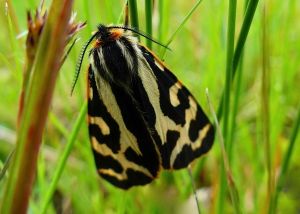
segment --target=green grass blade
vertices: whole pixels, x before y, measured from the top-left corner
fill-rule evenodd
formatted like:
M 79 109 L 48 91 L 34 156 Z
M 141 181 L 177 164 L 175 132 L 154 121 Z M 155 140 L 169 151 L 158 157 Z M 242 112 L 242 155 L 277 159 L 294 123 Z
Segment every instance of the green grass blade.
M 248 35 L 252 22 L 259 0 L 249 0 L 243 23 L 241 29 L 237 42 L 233 58 L 232 67 L 232 73 L 233 71 L 232 77 L 232 79 L 235 75 L 237 68 L 241 55 L 242 51 Z
M 262 73 L 261 80 L 262 78 L 261 93 L 261 114 L 260 119 L 261 117 L 262 133 L 262 142 L 264 146 L 265 161 L 267 174 L 267 180 L 266 209 L 270 209 L 271 200 L 274 190 L 274 177 L 272 165 L 272 160 L 270 138 L 270 82 L 269 59 L 269 52 L 268 54 L 269 47 L 268 43 L 269 37 L 268 35 L 265 10 L 265 6 L 264 5 L 262 15 Z
M 235 30 L 236 8 L 236 0 L 230 0 L 229 3 L 228 27 L 227 36 L 227 45 L 226 62 L 225 85 L 224 92 L 224 96 L 223 109 L 224 115 L 222 131 L 224 139 L 226 151 L 228 150 L 228 144 L 229 146 L 228 137 L 228 129 L 229 119 L 230 109 L 229 111 L 230 105 L 230 97 L 232 74 L 232 61 L 234 50 L 234 38 Z M 223 167 L 221 167 L 220 191 L 219 193 L 218 204 L 218 213 L 222 213 L 224 209 L 226 190 L 226 177 L 225 172 Z
M 241 55 L 242 51 L 248 35 L 251 25 L 256 9 L 259 0 L 249 0 L 249 1 L 244 19 L 239 36 L 237 42 L 233 57 L 232 66 L 232 79 L 234 78 Z M 219 104 L 218 110 L 217 112 L 218 120 L 220 120 L 223 114 L 223 111 L 224 93 Z
M 228 139 L 228 130 L 230 107 L 230 95 L 232 75 L 232 62 L 234 51 L 234 38 L 235 30 L 236 8 L 236 0 L 230 0 L 229 9 L 228 23 L 227 42 L 226 66 L 225 84 L 224 95 L 224 100 L 223 109 L 224 113 L 223 124 L 223 135 L 226 147 L 226 151 L 229 144 Z
M 145 7 L 146 23 L 146 34 L 152 38 L 152 12 L 153 4 L 153 0 L 146 0 L 145 3 Z M 148 39 L 146 41 L 146 46 L 151 49 L 152 49 L 152 41 Z
M 139 29 L 139 22 L 138 17 L 137 4 L 136 0 L 128 0 L 129 6 L 129 11 L 130 17 L 131 27 L 133 27 L 135 29 Z M 137 37 L 139 37 L 138 34 Z
M 239 195 L 238 191 L 235 184 L 231 170 L 227 153 L 225 148 L 224 139 L 222 135 L 222 133 L 216 114 L 212 104 L 210 100 L 208 89 L 206 89 L 206 94 L 207 102 L 209 106 L 209 109 L 213 117 L 214 123 L 216 128 L 216 132 L 221 149 L 222 158 L 223 164 L 222 163 L 223 168 L 226 174 L 225 182 L 227 182 L 229 192 L 234 208 L 235 213 L 238 214 L 242 213 L 240 208 Z M 224 213 L 223 209 L 220 213 Z
M 233 103 L 231 117 L 230 134 L 229 136 L 228 149 L 227 151 L 229 158 L 230 163 L 232 159 L 233 140 L 234 141 L 236 125 L 236 119 L 238 111 L 239 102 L 241 94 L 242 83 L 243 69 L 244 69 L 243 64 L 243 53 L 242 51 L 241 55 L 238 67 L 237 66 L 238 71 L 236 75 L 235 87 L 233 99 Z M 247 8 L 248 2 L 249 0 L 245 0 L 244 5 L 245 11 L 245 13 Z
M 66 164 L 67 159 L 69 156 L 75 142 L 76 142 L 76 138 L 78 134 L 80 128 L 85 118 L 87 111 L 87 103 L 85 102 L 82 106 L 79 114 L 76 120 L 73 128 L 65 148 L 58 163 L 58 165 L 55 172 L 51 182 L 50 186 L 44 199 L 42 203 L 42 206 L 41 213 L 46 213 L 48 207 L 50 203 L 57 186 L 60 177 Z
M 0 171 L 0 182 L 1 182 L 6 173 L 6 172 L 9 167 L 11 163 L 11 161 L 13 158 L 15 151 L 15 149 L 13 149 L 9 154 L 3 165 L 3 166 Z
M 162 1 L 158 1 L 159 18 L 158 33 L 158 41 L 163 42 L 164 42 L 169 28 L 169 21 L 171 20 L 167 19 L 170 17 L 170 0 L 160 0 Z

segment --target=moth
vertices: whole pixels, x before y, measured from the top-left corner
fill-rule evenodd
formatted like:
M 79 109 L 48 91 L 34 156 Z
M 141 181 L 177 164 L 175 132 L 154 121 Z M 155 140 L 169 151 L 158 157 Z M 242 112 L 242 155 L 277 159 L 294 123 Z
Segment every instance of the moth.
M 132 33 L 136 33 L 146 37 L 147 36 L 134 29 L 124 26 L 111 26 L 99 25 L 97 30 L 84 47 L 80 57 L 76 80 L 77 80 L 84 55 L 89 44 L 93 42 L 89 55 L 88 80 L 87 92 L 88 102 L 88 126 L 90 139 L 98 174 L 112 184 L 124 190 L 134 186 L 147 184 L 157 177 L 161 169 L 179 169 L 187 167 L 192 161 L 209 151 L 212 146 L 214 138 L 214 128 L 200 106 L 192 95 L 187 89 L 153 52 L 138 42 L 137 38 Z

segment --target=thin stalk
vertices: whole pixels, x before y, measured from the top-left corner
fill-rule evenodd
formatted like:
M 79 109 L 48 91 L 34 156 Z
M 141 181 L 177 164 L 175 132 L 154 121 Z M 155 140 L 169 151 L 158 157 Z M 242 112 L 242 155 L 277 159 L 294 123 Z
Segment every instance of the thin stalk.
M 262 15 L 262 76 L 261 99 L 261 111 L 262 133 L 262 140 L 264 145 L 265 151 L 264 150 L 266 164 L 268 181 L 267 183 L 266 208 L 268 210 L 270 209 L 270 205 L 272 196 L 274 189 L 274 177 L 271 160 L 271 156 L 270 133 L 270 119 L 269 98 L 270 84 L 269 63 L 268 44 L 266 20 L 265 7 L 264 4 Z
M 224 115 L 222 131 L 224 139 L 226 152 L 228 149 L 229 143 L 228 132 L 229 116 L 230 110 L 229 112 L 230 104 L 230 96 L 232 77 L 232 63 L 234 51 L 234 37 L 235 31 L 236 9 L 236 0 L 229 0 L 229 11 L 228 20 L 227 43 L 226 66 L 224 97 L 223 109 Z M 218 213 L 222 213 L 224 209 L 224 205 L 226 192 L 226 181 L 225 172 L 223 167 L 221 167 L 221 168 L 220 191 L 218 201 Z
M 136 0 L 128 0 L 129 5 L 129 9 L 130 17 L 131 27 L 135 29 L 139 29 L 138 13 L 137 8 L 137 4 Z M 136 36 L 139 38 L 139 35 Z
M 76 142 L 76 138 L 79 132 L 79 130 L 83 122 L 87 112 L 87 103 L 85 102 L 82 106 L 79 114 L 76 120 L 73 128 L 71 133 L 70 134 L 67 142 L 66 147 L 63 152 L 60 156 L 60 159 L 56 168 L 54 175 L 50 184 L 50 186 L 44 199 L 42 202 L 42 206 L 41 213 L 46 213 L 48 207 L 50 203 L 57 186 L 60 177 L 66 164 L 66 162 L 70 154 L 74 144 Z
M 226 174 L 226 179 L 228 186 L 229 192 L 234 208 L 235 213 L 238 214 L 242 213 L 240 207 L 239 198 L 239 194 L 234 181 L 230 167 L 228 156 L 226 152 L 224 141 L 219 123 L 214 109 L 209 96 L 208 89 L 206 89 L 206 96 L 209 107 L 209 109 L 213 117 L 216 128 L 216 132 L 221 150 L 222 158 L 223 162 L 223 166 L 225 170 Z M 220 213 L 224 213 L 224 210 L 220 212 Z
M 5 187 L 5 196 L 0 207 L 0 213 L 4 214 L 13 213 L 26 213 L 34 180 L 39 149 L 41 144 L 42 134 L 44 129 L 57 75 L 60 62 L 66 42 L 67 32 L 73 1 L 69 0 L 60 1 L 58 0 L 53 0 L 51 7 L 49 11 L 49 15 L 43 30 L 33 68 L 31 81 L 25 93 L 26 103 L 23 116 L 20 122 L 20 127 L 17 133 L 16 152 L 13 161 L 11 170 L 8 178 L 8 182 Z
M 165 41 L 165 38 L 167 34 L 169 26 L 169 21 L 168 17 L 170 17 L 170 0 L 161 0 L 157 2 L 158 6 L 159 16 L 158 35 L 158 41 L 163 42 Z
M 145 3 L 145 7 L 146 23 L 146 34 L 150 37 L 152 38 L 152 16 L 153 4 L 153 0 L 146 0 Z M 151 49 L 152 49 L 152 41 L 148 39 L 146 41 L 146 46 Z

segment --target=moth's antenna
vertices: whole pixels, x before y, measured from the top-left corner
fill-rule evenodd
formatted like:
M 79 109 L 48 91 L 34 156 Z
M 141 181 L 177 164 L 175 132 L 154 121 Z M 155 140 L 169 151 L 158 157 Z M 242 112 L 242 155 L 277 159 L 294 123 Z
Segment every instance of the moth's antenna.
M 110 26 L 106 28 L 117 28 L 131 31 L 137 34 L 146 38 L 147 39 L 148 39 L 153 42 L 169 50 L 172 50 L 169 47 L 160 43 L 149 36 L 142 32 L 133 28 L 132 28 L 125 26 Z
M 93 40 L 96 37 L 97 33 L 95 33 L 87 42 L 83 47 L 81 51 L 77 62 L 75 74 L 74 80 L 72 85 L 71 94 L 72 95 L 74 89 L 80 73 L 80 71 L 82 64 L 83 58 L 88 46 L 89 46 L 89 45 Z

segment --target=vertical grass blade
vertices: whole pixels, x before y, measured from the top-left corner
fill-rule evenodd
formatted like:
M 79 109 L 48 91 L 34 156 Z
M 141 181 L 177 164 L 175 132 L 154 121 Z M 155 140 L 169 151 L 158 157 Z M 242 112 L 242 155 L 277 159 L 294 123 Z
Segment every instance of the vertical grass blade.
M 248 35 L 251 25 L 259 0 L 249 0 L 243 23 L 241 29 L 236 45 L 233 57 L 232 66 L 232 76 L 231 74 L 232 79 L 234 78 L 238 65 L 241 55 L 242 51 Z M 219 104 L 217 113 L 218 119 L 219 120 L 220 120 L 223 114 L 223 112 L 224 92 L 223 95 Z
M 269 50 L 268 41 L 267 26 L 266 19 L 265 6 L 264 4 L 262 15 L 262 74 L 261 97 L 261 112 L 262 134 L 262 139 L 264 146 L 265 159 L 266 163 L 267 177 L 268 182 L 267 183 L 266 205 L 265 209 L 269 211 L 272 196 L 274 189 L 274 176 L 272 167 L 272 163 L 270 139 L 270 112 L 269 103 L 270 105 L 269 99 L 270 93 L 269 95 L 270 87 L 269 61 L 269 57 L 268 48 Z
M 66 164 L 67 159 L 69 156 L 74 144 L 76 140 L 77 135 L 86 115 L 87 111 L 87 103 L 85 102 L 82 106 L 79 114 L 77 119 L 76 120 L 73 128 L 72 131 L 69 136 L 70 136 L 67 142 L 66 147 L 61 155 L 53 177 L 51 183 L 44 199 L 42 202 L 42 206 L 41 213 L 46 213 L 48 207 L 50 203 L 57 186 L 60 177 Z
M 228 140 L 228 132 L 229 116 L 230 110 L 229 112 L 230 104 L 230 97 L 232 74 L 232 63 L 234 51 L 234 37 L 235 31 L 236 9 L 236 0 L 230 0 L 229 3 L 228 25 L 227 38 L 227 42 L 226 65 L 225 84 L 224 95 L 223 110 L 224 114 L 223 125 L 222 129 L 225 145 L 226 151 L 228 148 L 229 143 Z M 218 213 L 222 213 L 224 209 L 224 205 L 226 192 L 226 181 L 225 172 L 223 167 L 221 167 L 220 191 L 219 193 L 218 204 Z
M 133 27 L 135 29 L 139 29 L 138 13 L 137 8 L 137 4 L 136 0 L 128 0 L 129 6 L 129 11 L 130 17 L 131 27 Z M 139 37 L 138 34 L 137 37 Z
M 242 51 L 241 56 L 238 64 L 237 71 L 238 71 L 236 75 L 235 88 L 233 99 L 233 103 L 231 117 L 230 133 L 229 138 L 229 143 L 227 152 L 229 157 L 229 161 L 231 162 L 232 158 L 232 150 L 235 133 L 236 123 L 236 118 L 238 110 L 239 102 L 240 95 L 242 86 L 243 66 L 243 53 Z M 250 0 L 245 0 L 244 3 L 244 7 L 245 13 L 247 8 L 248 2 Z
M 158 41 L 163 42 L 165 41 L 165 38 L 167 34 L 169 26 L 169 21 L 168 17 L 170 16 L 170 0 L 161 0 L 157 2 L 158 6 L 159 14 L 158 34 Z
M 67 32 L 73 1 L 69 0 L 60 1 L 54 0 L 50 9 L 48 18 L 44 27 L 33 67 L 32 76 L 30 83 L 25 93 L 26 103 L 24 107 L 23 116 L 20 122 L 20 127 L 17 134 L 16 151 L 6 187 L 5 192 L 5 196 L 0 207 L 0 213 L 4 214 L 11 213 L 26 213 L 33 183 L 35 175 L 38 154 L 40 146 L 49 108 L 60 63 L 67 37 Z
M 4 3 L 4 1 L 1 3 L 6 4 L 6 5 L 8 9 L 8 14 L 6 14 L 11 20 L 13 24 L 14 31 L 18 33 L 20 33 L 20 29 L 17 17 L 16 11 L 15 11 L 11 0 L 6 0 Z
M 232 78 L 233 78 L 235 74 L 237 69 L 238 63 L 240 59 L 243 48 L 248 35 L 257 6 L 259 0 L 249 0 L 243 23 L 241 29 L 237 42 L 233 58 L 232 67 Z
M 146 34 L 151 37 L 152 37 L 152 16 L 153 4 L 153 0 L 146 0 L 145 3 L 145 7 L 146 23 Z M 152 49 L 152 41 L 148 39 L 146 41 L 146 46 L 151 49 Z
M 227 142 L 228 140 L 228 128 L 229 118 L 230 96 L 231 84 L 232 76 L 232 64 L 234 49 L 234 39 L 235 29 L 236 9 L 236 0 L 230 0 L 229 7 L 228 25 L 227 40 L 227 44 L 226 63 L 226 67 L 225 84 L 224 97 L 223 112 L 224 110 L 223 129 L 223 135 L 225 142 L 226 149 L 227 149 L 229 142 Z
M 210 111 L 213 117 L 215 126 L 216 126 L 216 133 L 218 137 L 218 140 L 220 144 L 222 156 L 223 164 L 224 170 L 225 168 L 226 177 L 225 181 L 227 181 L 229 192 L 234 208 L 235 213 L 238 214 L 242 213 L 240 207 L 239 198 L 239 194 L 234 181 L 230 167 L 228 156 L 226 151 L 225 148 L 224 140 L 215 111 L 209 97 L 208 89 L 206 89 L 206 96 Z M 224 213 L 223 209 L 220 213 Z

